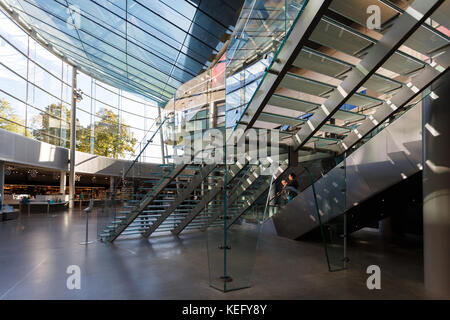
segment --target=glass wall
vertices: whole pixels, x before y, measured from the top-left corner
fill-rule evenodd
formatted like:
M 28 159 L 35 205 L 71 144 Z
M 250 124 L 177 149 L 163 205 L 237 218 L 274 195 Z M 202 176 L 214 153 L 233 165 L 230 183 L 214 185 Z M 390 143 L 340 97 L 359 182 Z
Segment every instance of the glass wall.
M 70 115 L 72 67 L 54 55 L 26 34 L 23 30 L 0 11 L 0 128 L 55 145 L 68 148 L 70 144 Z M 77 134 L 77 150 L 83 152 L 121 159 L 130 159 L 139 153 L 157 127 L 154 123 L 158 115 L 157 103 L 110 86 L 79 71 L 77 77 L 77 87 L 83 91 L 83 100 L 77 104 L 76 120 Z M 158 163 L 162 162 L 160 140 L 157 136 L 145 151 L 141 161 Z
M 234 127 L 239 121 L 241 117 L 243 109 L 245 108 L 252 97 L 263 77 L 267 68 L 270 64 L 274 55 L 271 52 L 266 58 L 262 58 L 249 66 L 231 75 L 227 75 L 226 84 L 226 127 Z

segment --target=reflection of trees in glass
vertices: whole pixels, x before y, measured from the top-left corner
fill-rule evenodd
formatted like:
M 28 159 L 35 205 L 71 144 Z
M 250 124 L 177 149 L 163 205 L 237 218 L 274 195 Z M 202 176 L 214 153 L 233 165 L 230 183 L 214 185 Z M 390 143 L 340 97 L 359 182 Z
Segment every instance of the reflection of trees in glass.
M 45 110 L 31 120 L 33 123 L 33 133 L 36 139 L 55 145 L 70 148 L 70 128 L 71 112 L 69 107 L 61 104 L 51 104 L 45 108 Z M 78 118 L 77 123 L 78 125 Z
M 25 127 L 24 121 L 18 116 L 14 113 L 14 111 L 9 102 L 4 99 L 0 99 L 0 128 L 16 133 L 24 135 L 25 130 L 24 125 Z
M 112 111 L 106 109 L 102 109 L 97 113 L 97 117 L 101 120 L 95 122 L 94 127 L 95 140 L 94 149 L 94 154 L 115 158 L 124 156 L 125 152 L 134 152 L 134 146 L 137 142 L 132 133 L 129 126 L 120 123 L 117 115 Z M 80 151 L 89 153 L 90 151 L 91 131 L 89 127 L 85 128 L 80 128 L 79 135 L 77 133 L 77 150 Z

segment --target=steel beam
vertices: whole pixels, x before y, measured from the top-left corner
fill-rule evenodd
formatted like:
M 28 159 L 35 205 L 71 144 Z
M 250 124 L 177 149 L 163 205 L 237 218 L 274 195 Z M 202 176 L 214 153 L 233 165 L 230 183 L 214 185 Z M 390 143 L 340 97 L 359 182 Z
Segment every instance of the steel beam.
M 183 231 L 187 226 L 197 215 L 201 213 L 207 204 L 211 201 L 223 190 L 223 186 L 217 186 L 207 192 L 204 199 L 202 199 L 200 203 L 194 208 L 191 211 L 182 222 L 180 222 L 176 228 L 171 232 L 176 235 L 177 235 Z M 229 169 L 228 168 L 228 173 L 231 173 L 228 178 L 228 183 L 234 180 L 234 179 L 243 169 L 247 163 L 241 164 L 238 161 L 237 164 L 231 165 Z M 249 156 L 245 157 L 246 162 L 252 159 Z M 220 210 L 218 210 L 218 215 L 220 214 Z
M 158 183 L 158 185 L 148 192 L 146 198 L 140 204 L 138 208 L 129 213 L 125 220 L 121 222 L 113 232 L 106 240 L 108 242 L 113 242 L 141 213 L 150 203 L 158 197 L 158 196 L 172 180 L 186 168 L 187 164 L 180 164 L 173 169 L 169 174 L 161 179 Z
M 239 196 L 257 180 L 257 177 L 256 177 L 252 175 L 248 178 L 248 182 L 247 180 L 241 185 L 242 189 L 238 192 L 232 192 L 230 196 L 227 200 L 228 204 L 230 205 L 236 201 Z M 222 215 L 224 214 L 225 210 L 224 206 L 223 205 L 214 215 L 210 217 L 205 225 L 202 229 L 202 231 L 204 231 L 215 221 Z
M 241 129 L 244 131 L 253 126 L 259 115 L 277 88 L 284 76 L 287 72 L 318 23 L 331 2 L 330 0 L 316 0 L 314 1 L 308 1 L 300 15 L 299 19 L 294 25 L 284 42 L 283 46 L 274 60 L 269 70 L 275 71 L 271 73 L 267 72 L 262 81 L 260 86 L 251 99 L 246 109 L 234 130 Z
M 299 131 L 293 138 L 293 142 L 297 148 L 303 146 L 340 108 L 389 58 L 425 21 L 445 0 L 416 0 L 396 21 L 392 27 L 385 33 L 381 40 L 376 43 L 368 53 L 350 73 L 346 79 L 336 88 L 328 99 L 317 109 L 312 117 L 307 122 L 308 125 L 302 127 Z
M 182 202 L 186 200 L 192 193 L 211 172 L 216 168 L 216 164 L 212 164 L 204 167 L 196 174 L 187 186 L 187 187 L 181 190 L 181 194 L 178 195 L 177 198 L 163 214 L 151 225 L 149 229 L 142 234 L 145 237 L 149 237 L 177 208 Z
M 183 221 L 179 223 L 175 229 L 171 231 L 174 235 L 178 235 L 180 233 L 194 220 L 215 197 L 223 190 L 223 186 L 220 186 L 220 185 L 210 190 L 209 190 L 199 203 L 192 209 Z
M 70 142 L 69 172 L 69 208 L 74 208 L 75 188 L 75 171 L 76 139 L 76 99 L 75 92 L 77 85 L 77 67 L 73 65 L 72 70 L 72 79 L 71 96 L 72 100 L 71 101 L 71 105 Z
M 450 66 L 450 50 L 448 49 L 440 55 L 435 58 L 432 65 L 428 65 L 423 72 L 418 75 L 405 87 L 400 90 L 395 96 L 378 108 L 376 112 L 364 121 L 361 124 L 357 129 L 352 130 L 344 140 L 337 144 L 332 146 L 332 150 L 339 154 L 342 154 L 360 141 L 368 134 L 376 128 L 400 108 L 404 106 L 446 72 Z
M 262 85 L 252 99 L 247 110 L 246 117 L 240 118 L 245 124 L 245 130 L 253 125 L 258 116 L 284 76 L 292 63 L 324 13 L 331 1 L 329 0 L 321 1 L 309 1 L 301 14 L 301 23 L 296 23 L 290 33 L 277 57 L 271 70 L 278 69 L 275 75 L 267 73 Z M 143 236 L 148 236 L 156 229 L 163 220 L 161 219 L 150 228 Z M 251 120 L 246 119 L 249 115 Z M 240 128 L 243 128 L 241 123 Z

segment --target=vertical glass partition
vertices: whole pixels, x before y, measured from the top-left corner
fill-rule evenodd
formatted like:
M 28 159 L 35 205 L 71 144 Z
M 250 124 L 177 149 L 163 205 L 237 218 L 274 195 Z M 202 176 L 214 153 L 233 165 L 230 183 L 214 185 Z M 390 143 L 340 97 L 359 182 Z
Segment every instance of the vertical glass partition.
M 260 174 L 267 164 L 261 163 L 248 164 L 241 169 L 239 173 L 233 174 L 231 168 L 226 172 L 228 180 L 227 186 L 222 198 L 224 202 L 217 227 L 208 227 L 207 236 L 208 254 L 210 278 L 210 286 L 223 291 L 227 291 L 245 288 L 250 286 L 259 236 L 264 218 L 267 198 L 270 193 L 270 187 L 273 180 L 272 175 Z
M 248 155 L 251 142 L 247 139 L 244 150 L 235 144 L 245 141 L 238 135 L 235 141 L 235 129 L 248 105 L 251 101 L 281 48 L 290 29 L 297 19 L 307 1 L 283 1 L 275 2 L 247 0 L 244 4 L 226 53 L 225 85 L 226 99 L 225 106 L 224 137 L 225 141 L 223 154 L 226 163 L 221 171 L 225 187 L 217 199 L 215 226 L 210 224 L 207 230 L 207 238 L 210 285 L 222 291 L 227 291 L 250 287 L 252 273 L 260 229 L 266 213 L 265 206 L 270 188 L 273 172 L 268 174 L 265 169 L 271 165 L 269 156 Z
M 344 156 L 344 160 L 334 168 L 328 172 L 323 174 L 321 178 L 314 182 L 311 172 L 307 169 L 306 170 L 310 180 L 313 197 L 309 201 L 314 201 L 315 212 L 324 248 L 327 263 L 329 271 L 338 271 L 346 268 L 347 259 L 346 244 L 347 231 L 346 228 L 346 194 L 347 190 L 346 181 L 346 161 Z
M 245 180 L 250 179 L 251 183 L 248 181 L 237 184 L 237 187 L 242 189 L 242 184 L 246 190 L 230 204 L 227 214 L 230 218 L 226 230 L 227 244 L 230 249 L 227 253 L 226 260 L 227 272 L 233 281 L 226 283 L 225 290 L 226 291 L 250 287 L 255 264 L 255 259 L 262 225 L 264 221 L 265 209 L 265 205 L 270 194 L 271 184 L 273 180 L 272 175 L 260 174 L 265 164 L 261 163 L 257 165 L 250 165 L 254 171 L 250 174 L 245 176 Z M 235 193 L 232 190 L 227 198 L 231 199 Z
M 345 158 L 336 160 L 338 164 L 332 169 L 328 170 L 332 157 L 323 162 L 306 163 L 293 166 L 272 186 L 265 210 L 264 218 L 267 219 L 285 210 L 290 213 L 296 212 L 296 222 L 305 229 L 305 235 L 307 239 L 313 239 L 321 242 L 324 250 L 324 261 L 330 272 L 345 269 L 348 261 L 346 249 L 346 237 L 347 233 L 346 226 L 346 162 Z M 299 189 L 295 190 L 288 186 L 283 188 L 283 180 L 289 182 L 288 173 L 295 172 Z

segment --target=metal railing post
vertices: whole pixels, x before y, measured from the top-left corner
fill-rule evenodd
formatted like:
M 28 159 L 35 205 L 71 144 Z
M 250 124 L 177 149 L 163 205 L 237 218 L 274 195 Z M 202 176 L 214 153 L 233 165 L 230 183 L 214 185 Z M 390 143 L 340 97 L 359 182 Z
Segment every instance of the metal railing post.
M 85 241 L 80 243 L 80 245 L 87 245 L 94 242 L 95 241 L 88 241 L 88 216 L 91 211 L 92 211 L 93 205 L 94 203 L 92 198 L 91 197 L 89 205 L 84 211 L 86 215 L 86 216 Z

